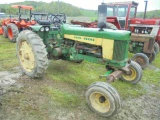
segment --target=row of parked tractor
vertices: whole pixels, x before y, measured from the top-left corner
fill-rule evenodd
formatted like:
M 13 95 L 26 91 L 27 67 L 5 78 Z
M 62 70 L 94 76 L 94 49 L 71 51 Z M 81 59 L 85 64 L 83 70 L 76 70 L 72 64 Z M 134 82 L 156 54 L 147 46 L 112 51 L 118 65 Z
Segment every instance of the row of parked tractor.
M 16 49 L 17 57 L 19 61 L 22 71 L 27 75 L 33 78 L 38 78 L 43 76 L 48 65 L 48 59 L 59 59 L 71 61 L 79 63 L 85 60 L 95 63 L 99 64 L 103 64 L 107 72 L 99 76 L 107 78 L 107 82 L 97 82 L 90 85 L 86 91 L 86 100 L 90 108 L 95 112 L 100 115 L 104 117 L 110 117 L 117 113 L 121 107 L 121 101 L 120 96 L 117 91 L 110 83 L 118 79 L 134 84 L 140 81 L 142 77 L 142 68 L 144 69 L 148 64 L 154 61 L 156 55 L 159 51 L 160 31 L 160 19 L 143 19 L 135 18 L 137 10 L 138 3 L 132 1 L 130 2 L 104 3 L 98 6 L 98 21 L 90 23 L 71 20 L 71 24 L 67 24 L 65 14 L 54 14 L 50 15 L 42 13 L 32 13 L 33 8 L 32 6 L 16 5 L 11 6 L 19 9 L 19 18 L 9 18 L 2 20 L 2 33 L 4 37 L 8 37 L 11 42 L 16 42 Z M 29 18 L 21 18 L 21 9 L 25 9 L 30 11 Z M 128 51 L 135 54 L 132 59 L 128 59 Z

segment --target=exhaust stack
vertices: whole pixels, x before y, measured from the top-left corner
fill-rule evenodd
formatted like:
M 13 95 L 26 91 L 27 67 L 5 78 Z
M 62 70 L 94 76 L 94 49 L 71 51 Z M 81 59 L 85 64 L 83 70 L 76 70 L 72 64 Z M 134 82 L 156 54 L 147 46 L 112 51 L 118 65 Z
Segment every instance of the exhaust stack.
M 146 12 L 147 8 L 148 0 L 143 1 L 145 2 L 145 7 L 144 16 L 144 20 L 146 17 Z

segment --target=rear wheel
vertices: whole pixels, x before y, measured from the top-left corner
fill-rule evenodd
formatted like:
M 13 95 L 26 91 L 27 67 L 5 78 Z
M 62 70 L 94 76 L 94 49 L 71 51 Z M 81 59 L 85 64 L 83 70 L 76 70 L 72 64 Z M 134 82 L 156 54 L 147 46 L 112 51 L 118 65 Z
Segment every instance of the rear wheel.
M 135 84 L 141 80 L 142 76 L 142 69 L 139 64 L 134 61 L 131 61 L 129 68 L 130 70 L 129 74 L 123 74 L 120 79 L 124 81 L 129 82 L 133 84 Z
M 117 113 L 118 111 L 121 107 L 121 102 L 120 97 L 116 89 L 114 88 L 109 84 L 105 82 L 96 82 L 89 86 L 86 92 L 86 99 L 89 106 L 93 111 L 101 116 L 106 117 L 110 117 Z
M 106 24 L 106 28 L 110 29 L 114 29 L 117 30 L 117 28 L 114 24 L 107 22 Z
M 5 38 L 7 38 L 8 37 L 7 28 L 6 26 L 2 26 L 2 33 Z
M 138 63 L 141 67 L 142 68 L 144 68 L 148 66 L 149 64 L 149 60 L 147 56 L 145 54 L 141 53 L 137 53 L 133 56 L 132 60 Z
M 27 75 L 34 78 L 42 77 L 44 73 L 46 68 L 47 68 L 48 61 L 46 49 L 44 44 L 39 36 L 33 32 L 29 30 L 24 30 L 18 35 L 17 42 L 17 47 L 16 52 L 17 50 L 17 55 L 22 71 Z
M 154 45 L 154 50 L 157 55 L 159 51 L 159 45 L 156 41 Z
M 10 42 L 16 42 L 16 38 L 18 37 L 19 32 L 18 28 L 15 24 L 11 23 L 7 25 L 8 39 L 9 37 Z

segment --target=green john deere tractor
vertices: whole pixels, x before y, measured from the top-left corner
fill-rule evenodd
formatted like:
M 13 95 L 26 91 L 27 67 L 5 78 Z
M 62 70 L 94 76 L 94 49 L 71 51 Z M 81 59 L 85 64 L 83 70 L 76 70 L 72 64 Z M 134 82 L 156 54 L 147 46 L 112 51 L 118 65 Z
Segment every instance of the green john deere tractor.
M 130 31 L 122 31 L 107 29 L 103 29 L 105 26 L 105 20 L 99 20 L 99 28 L 87 28 L 65 24 L 59 24 L 57 27 L 57 21 L 55 26 L 50 24 L 45 21 L 40 21 L 40 25 L 35 26 L 31 26 L 31 30 L 25 30 L 21 32 L 18 36 L 17 41 L 17 55 L 21 68 L 25 74 L 31 77 L 36 78 L 41 77 L 44 73 L 47 67 L 48 62 L 48 58 L 55 57 L 56 59 L 60 59 L 67 60 L 75 62 L 80 62 L 84 60 L 104 65 L 107 70 L 105 74 L 100 77 L 106 77 L 110 83 L 115 80 L 120 78 L 121 80 L 129 82 L 134 84 L 141 80 L 142 74 L 142 70 L 140 66 L 135 62 L 128 59 L 128 50 L 130 39 Z M 90 108 L 95 112 L 100 115 L 104 117 L 110 117 L 117 113 L 121 106 L 121 100 L 119 95 L 116 89 L 106 82 L 97 82 L 90 85 L 86 91 L 86 100 Z M 54 19 L 58 19 L 59 23 L 61 20 L 57 17 Z

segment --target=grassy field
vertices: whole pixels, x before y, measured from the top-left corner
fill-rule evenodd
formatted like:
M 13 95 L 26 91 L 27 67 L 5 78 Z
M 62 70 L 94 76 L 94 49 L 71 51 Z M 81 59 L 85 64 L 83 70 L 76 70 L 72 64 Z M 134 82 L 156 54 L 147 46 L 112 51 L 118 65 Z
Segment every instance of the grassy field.
M 16 51 L 15 53 L 16 49 L 16 44 L 10 43 L 8 39 L 3 38 L 2 34 L 1 36 L 0 34 L 0 69 L 1 71 L 5 70 L 9 70 L 9 69 L 18 65 L 18 62 L 16 56 Z
M 81 113 L 77 113 L 77 117 L 81 117 L 81 119 L 85 119 L 84 117 L 87 115 L 93 116 L 97 119 L 102 119 L 93 113 L 88 107 L 85 100 L 85 91 L 88 86 L 92 83 L 96 81 L 107 81 L 104 78 L 100 79 L 99 76 L 105 73 L 105 67 L 101 65 L 96 64 L 85 61 L 80 64 L 74 63 L 67 61 L 60 60 L 54 61 L 56 60 L 51 60 L 48 68 L 45 75 L 43 79 L 32 79 L 26 76 L 20 77 L 22 78 L 17 79 L 17 84 L 21 84 L 24 86 L 18 89 L 22 92 L 10 92 L 4 95 L 1 99 L 3 105 L 3 109 L 0 113 L 0 118 L 6 119 L 23 120 L 21 119 L 32 120 L 36 120 L 34 119 L 41 120 L 52 119 L 57 118 L 56 114 L 60 114 L 61 116 L 65 116 L 67 111 L 72 112 L 81 112 Z M 141 81 L 137 85 L 133 85 L 119 80 L 113 83 L 112 84 L 119 92 L 123 100 L 130 98 L 135 98 L 147 94 L 149 90 L 147 89 L 149 85 L 154 85 L 155 88 L 160 87 L 160 73 L 152 69 L 148 68 L 143 71 L 143 77 Z M 12 68 L 19 66 L 18 61 L 16 57 L 16 43 L 10 43 L 8 39 L 3 38 L 3 36 L 0 36 L 0 71 L 11 71 Z M 160 52 L 152 65 L 156 68 L 160 68 Z M 130 58 L 133 54 L 129 54 Z M 5 115 L 9 113 L 8 117 Z M 152 94 L 153 96 L 157 94 Z

